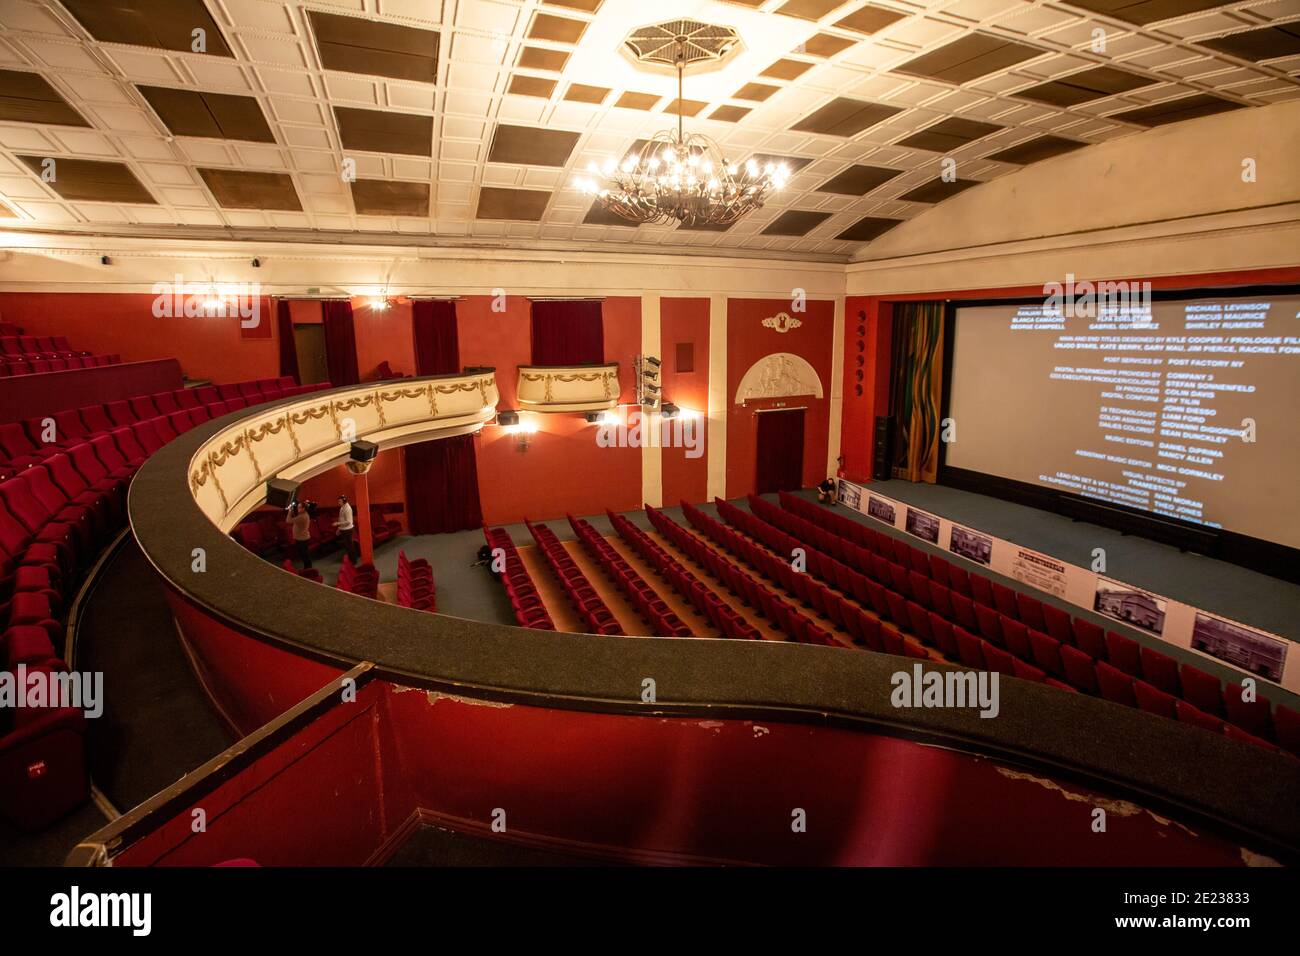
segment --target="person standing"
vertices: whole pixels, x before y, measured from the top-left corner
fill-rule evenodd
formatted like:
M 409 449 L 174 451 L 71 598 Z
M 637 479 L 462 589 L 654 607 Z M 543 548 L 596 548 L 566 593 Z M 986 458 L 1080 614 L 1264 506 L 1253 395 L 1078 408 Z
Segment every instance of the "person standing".
M 307 509 L 295 501 L 290 508 L 288 522 L 291 526 L 294 549 L 305 570 L 313 567 L 310 554 L 310 541 L 311 537 L 310 528 L 311 517 Z
M 336 527 L 337 532 L 344 551 L 356 563 L 360 559 L 359 548 L 354 539 L 355 527 L 353 510 L 345 494 L 338 497 L 339 511 Z

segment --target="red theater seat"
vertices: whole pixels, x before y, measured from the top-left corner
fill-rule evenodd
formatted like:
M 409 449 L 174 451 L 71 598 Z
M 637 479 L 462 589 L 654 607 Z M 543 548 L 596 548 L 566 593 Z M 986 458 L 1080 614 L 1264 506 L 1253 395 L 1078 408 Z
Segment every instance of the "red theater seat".
M 1189 724 L 1216 733 L 1222 733 L 1224 729 L 1224 723 L 1220 718 L 1204 712 L 1191 704 L 1184 700 L 1175 700 L 1175 707 L 1176 715 L 1179 722 Z
M 999 613 L 1008 618 L 1019 620 L 1019 613 L 1017 597 L 1017 592 L 1013 589 L 998 582 L 989 582 L 992 590 L 994 602 L 993 606 Z
M 1178 663 L 1172 658 L 1151 648 L 1143 646 L 1140 650 L 1140 657 L 1143 679 L 1171 695 L 1179 696 L 1181 692 L 1178 676 Z
M 982 644 L 987 643 L 962 628 L 957 626 L 954 630 L 954 636 L 960 660 L 965 666 L 981 669 L 986 669 L 982 651 Z
M 1134 689 L 1134 680 L 1131 676 L 1103 661 L 1098 661 L 1095 666 L 1097 680 L 1101 696 L 1107 700 L 1129 706 L 1137 706 L 1137 701 Z
M 1138 707 L 1147 712 L 1171 719 L 1177 719 L 1176 706 L 1176 698 L 1141 680 L 1135 680 L 1133 686 Z
M 1266 698 L 1260 697 L 1253 701 L 1243 701 L 1243 687 L 1239 684 L 1229 682 L 1226 687 L 1223 696 L 1227 720 L 1231 724 L 1256 737 L 1267 740 L 1273 736 L 1269 702 Z
M 1107 631 L 1105 638 L 1107 650 L 1107 659 L 1109 663 L 1135 678 L 1142 678 L 1142 673 L 1140 651 L 1140 644 L 1114 631 Z
M 1220 717 L 1224 716 L 1221 680 L 1189 664 L 1183 664 L 1180 668 L 1183 697 L 1202 712 Z
M 1284 705 L 1279 704 L 1274 710 L 1274 723 L 1277 740 L 1281 747 L 1296 756 L 1300 756 L 1300 713 Z
M 1078 690 L 1095 695 L 1100 693 L 1093 659 L 1073 646 L 1067 645 L 1059 645 L 1059 651 L 1067 682 Z
M 1089 621 L 1077 617 L 1072 619 L 1072 632 L 1076 646 L 1095 660 L 1106 660 L 1108 653 L 1103 628 Z

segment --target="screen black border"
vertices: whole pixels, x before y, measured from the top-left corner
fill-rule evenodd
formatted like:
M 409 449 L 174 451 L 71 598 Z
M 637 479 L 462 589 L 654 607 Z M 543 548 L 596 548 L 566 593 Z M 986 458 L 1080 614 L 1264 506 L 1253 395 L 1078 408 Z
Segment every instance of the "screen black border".
M 1300 583 L 1300 549 L 1222 529 L 1216 529 L 1177 519 L 1168 518 L 1123 505 L 1098 502 L 1076 494 L 990 474 L 949 466 L 946 461 L 947 443 L 940 441 L 937 480 L 939 484 L 1011 501 L 1164 543 L 1254 570 L 1292 583 Z M 940 420 L 948 419 L 954 358 L 957 309 L 987 306 L 1014 306 L 1043 303 L 1044 297 L 945 299 L 941 407 Z M 1151 301 L 1186 300 L 1234 297 L 1300 295 L 1300 284 L 1201 287 L 1151 290 Z

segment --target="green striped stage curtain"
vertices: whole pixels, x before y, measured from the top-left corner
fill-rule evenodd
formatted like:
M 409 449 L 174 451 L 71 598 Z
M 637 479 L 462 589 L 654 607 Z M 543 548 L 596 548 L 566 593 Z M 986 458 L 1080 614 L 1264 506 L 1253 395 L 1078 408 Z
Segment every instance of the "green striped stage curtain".
M 944 303 L 940 301 L 896 302 L 893 308 L 893 374 L 891 413 L 895 426 L 893 477 L 914 481 L 935 482 L 937 477 L 943 353 Z

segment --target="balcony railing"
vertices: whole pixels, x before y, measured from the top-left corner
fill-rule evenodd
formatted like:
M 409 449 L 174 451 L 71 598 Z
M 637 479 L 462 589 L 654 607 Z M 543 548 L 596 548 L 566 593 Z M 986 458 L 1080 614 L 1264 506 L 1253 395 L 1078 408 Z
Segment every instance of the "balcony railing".
M 494 372 L 484 372 L 381 382 L 310 394 L 298 401 L 278 404 L 251 413 L 209 437 L 190 460 L 189 484 L 197 504 L 225 532 L 264 500 L 266 482 L 272 478 L 303 480 L 346 458 L 351 442 L 366 439 L 387 448 L 473 430 L 495 416 L 498 396 Z
M 550 412 L 598 411 L 613 408 L 618 404 L 621 388 L 618 363 L 597 365 L 562 366 L 518 366 L 517 398 L 520 406 L 533 411 Z

